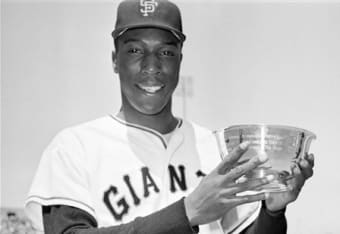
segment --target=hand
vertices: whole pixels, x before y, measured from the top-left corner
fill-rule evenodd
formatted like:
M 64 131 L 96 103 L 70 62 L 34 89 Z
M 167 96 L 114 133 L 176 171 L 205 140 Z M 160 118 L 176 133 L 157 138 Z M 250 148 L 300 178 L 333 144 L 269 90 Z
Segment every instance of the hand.
M 263 163 L 267 160 L 266 156 L 253 157 L 248 161 L 244 163 L 238 163 L 238 161 L 248 148 L 249 143 L 244 142 L 237 147 L 232 153 L 225 157 L 223 161 L 209 174 L 203 178 L 201 182 L 192 193 L 185 198 L 184 202 L 187 216 L 192 226 L 204 224 L 214 221 L 220 218 L 229 210 L 239 205 L 265 199 L 265 194 L 263 193 L 252 195 L 237 196 L 237 194 L 246 191 L 255 189 L 268 183 L 275 177 L 271 175 L 265 178 L 238 183 L 235 182 L 236 180 L 249 171 L 255 168 Z
M 274 193 L 270 193 L 267 198 L 265 202 L 268 210 L 273 212 L 278 211 L 286 207 L 290 203 L 296 200 L 306 180 L 313 175 L 314 159 L 314 154 L 307 154 L 304 159 L 299 158 L 297 162 L 292 166 L 292 172 L 293 178 L 287 181 L 289 190 L 285 192 Z

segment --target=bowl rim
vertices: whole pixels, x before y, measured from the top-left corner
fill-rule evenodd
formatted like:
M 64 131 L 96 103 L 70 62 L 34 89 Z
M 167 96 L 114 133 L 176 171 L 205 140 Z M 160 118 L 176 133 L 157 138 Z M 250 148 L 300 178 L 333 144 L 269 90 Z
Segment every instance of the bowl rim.
M 264 127 L 271 128 L 275 128 L 288 130 L 292 130 L 296 132 L 303 132 L 309 136 L 315 138 L 316 138 L 316 134 L 311 131 L 307 130 L 303 128 L 288 125 L 270 124 L 240 124 L 236 125 L 232 125 L 228 127 L 215 130 L 212 132 L 215 134 L 222 131 L 237 129 L 248 128 L 260 128 Z

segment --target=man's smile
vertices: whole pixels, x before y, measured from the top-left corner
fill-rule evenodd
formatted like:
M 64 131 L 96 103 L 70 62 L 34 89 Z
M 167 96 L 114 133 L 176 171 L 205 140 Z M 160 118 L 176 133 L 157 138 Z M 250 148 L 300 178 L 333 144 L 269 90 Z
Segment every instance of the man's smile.
M 149 94 L 154 94 L 162 90 L 165 86 L 166 85 L 160 84 L 136 84 L 137 88 L 138 88 L 145 92 Z

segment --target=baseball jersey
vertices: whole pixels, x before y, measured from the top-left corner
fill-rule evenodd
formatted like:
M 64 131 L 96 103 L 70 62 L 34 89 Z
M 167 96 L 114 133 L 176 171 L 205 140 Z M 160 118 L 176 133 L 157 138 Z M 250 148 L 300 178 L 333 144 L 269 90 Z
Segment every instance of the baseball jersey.
M 41 206 L 56 205 L 67 205 L 81 209 L 92 215 L 97 221 L 99 227 L 118 225 L 129 222 L 140 216 L 145 216 L 163 208 L 189 194 L 198 184 L 202 178 L 216 167 L 221 160 L 215 139 L 211 131 L 191 122 L 179 119 L 177 127 L 170 135 L 165 136 L 152 129 L 127 122 L 112 115 L 109 115 L 98 119 L 62 130 L 52 141 L 43 154 L 29 193 L 26 203 L 26 212 L 38 230 L 43 230 Z M 200 225 L 200 233 L 237 233 L 255 220 L 260 209 L 259 203 L 251 203 L 234 208 L 227 213 L 222 220 L 206 225 Z

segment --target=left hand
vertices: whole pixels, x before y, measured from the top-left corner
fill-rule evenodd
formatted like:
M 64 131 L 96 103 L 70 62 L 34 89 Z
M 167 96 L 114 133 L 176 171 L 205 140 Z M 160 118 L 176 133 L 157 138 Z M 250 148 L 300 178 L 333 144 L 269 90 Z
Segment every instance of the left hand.
M 268 210 L 273 212 L 278 211 L 286 207 L 290 203 L 296 200 L 306 180 L 313 175 L 314 159 L 314 154 L 307 154 L 304 158 L 298 160 L 292 167 L 292 172 L 293 178 L 287 181 L 289 191 L 284 192 L 272 193 L 269 194 L 267 199 L 265 200 L 266 206 Z

